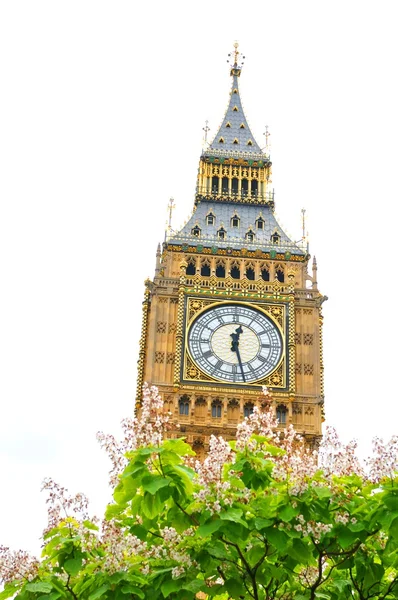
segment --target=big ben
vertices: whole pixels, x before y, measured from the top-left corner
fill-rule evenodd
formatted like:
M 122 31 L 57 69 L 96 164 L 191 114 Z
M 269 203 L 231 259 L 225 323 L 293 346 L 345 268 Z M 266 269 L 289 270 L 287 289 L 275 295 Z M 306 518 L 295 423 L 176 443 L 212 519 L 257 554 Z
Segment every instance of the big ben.
M 322 341 L 322 304 L 325 298 L 318 290 L 316 259 L 310 257 L 305 239 L 295 243 L 288 237 L 275 218 L 274 192 L 271 186 L 271 159 L 267 148 L 260 148 L 249 126 L 242 107 L 239 85 L 242 68 L 237 44 L 235 43 L 230 72 L 232 82 L 227 109 L 219 129 L 211 142 L 204 147 L 200 156 L 192 216 L 180 231 L 170 231 L 162 247 L 158 246 L 154 279 L 145 282 L 138 374 L 137 401 L 139 406 L 144 381 L 157 386 L 164 401 L 165 410 L 171 413 L 172 435 L 185 436 L 199 456 L 206 454 L 211 433 L 233 439 L 238 424 L 252 412 L 254 406 L 264 404 L 263 385 L 271 392 L 271 409 L 275 411 L 281 429 L 290 424 L 314 447 L 320 442 L 324 401 Z

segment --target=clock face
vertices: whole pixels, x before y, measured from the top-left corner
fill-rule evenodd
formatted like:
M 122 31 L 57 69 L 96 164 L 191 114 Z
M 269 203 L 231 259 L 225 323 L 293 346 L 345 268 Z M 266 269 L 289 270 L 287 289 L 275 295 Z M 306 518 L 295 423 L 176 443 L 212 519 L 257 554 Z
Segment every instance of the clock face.
M 276 325 L 260 311 L 243 305 L 236 304 L 226 305 L 211 308 L 199 315 L 190 328 L 188 335 L 188 348 L 193 359 L 200 369 L 210 376 L 225 382 L 236 383 L 249 383 L 263 379 L 277 367 L 281 358 L 283 345 L 281 335 Z

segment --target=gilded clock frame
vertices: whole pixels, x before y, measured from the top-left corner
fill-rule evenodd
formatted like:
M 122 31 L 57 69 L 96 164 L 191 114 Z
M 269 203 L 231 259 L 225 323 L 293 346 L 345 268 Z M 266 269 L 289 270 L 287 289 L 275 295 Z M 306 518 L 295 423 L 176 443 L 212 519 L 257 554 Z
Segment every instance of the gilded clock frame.
M 252 388 L 259 388 L 264 385 L 283 391 L 289 391 L 289 355 L 287 343 L 289 330 L 289 303 L 277 302 L 249 302 L 239 299 L 217 300 L 206 297 L 186 295 L 185 299 L 184 322 L 183 328 L 184 332 L 183 351 L 181 369 L 181 378 L 183 383 L 190 384 L 199 384 L 243 389 Z M 188 340 L 188 333 L 193 323 L 199 315 L 211 308 L 231 304 L 243 306 L 259 311 L 272 321 L 279 331 L 282 341 L 282 355 L 276 367 L 264 378 L 251 383 L 229 383 L 210 376 L 201 370 L 190 355 Z

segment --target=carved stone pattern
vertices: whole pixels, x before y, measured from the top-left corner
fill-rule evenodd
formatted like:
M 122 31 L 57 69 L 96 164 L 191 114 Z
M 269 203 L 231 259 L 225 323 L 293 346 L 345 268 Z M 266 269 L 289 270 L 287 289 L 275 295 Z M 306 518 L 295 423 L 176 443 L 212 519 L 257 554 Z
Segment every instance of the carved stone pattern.
M 295 343 L 297 344 L 301 344 L 302 340 L 301 333 L 297 332 L 295 334 Z
M 168 332 L 171 333 L 171 334 L 176 332 L 177 328 L 176 324 L 175 323 L 171 323 L 170 325 L 169 323 L 169 327 Z
M 297 403 L 293 403 L 292 408 L 293 415 L 301 415 L 302 413 L 302 407 L 301 405 Z
M 178 304 L 178 298 L 170 298 L 170 304 L 174 305 Z
M 296 363 L 295 366 L 295 373 L 298 375 L 302 374 L 302 364 L 300 363 Z
M 160 304 L 164 304 L 168 302 L 168 298 L 167 297 L 163 297 L 161 295 L 158 299 L 158 300 Z
M 157 327 L 156 329 L 157 333 L 166 333 L 166 322 L 158 321 L 157 323 Z
M 300 308 L 296 308 L 296 313 L 297 315 L 301 315 L 301 311 L 302 312 Z
M 174 364 L 175 360 L 175 353 L 171 352 L 168 352 L 166 356 L 166 364 Z
M 310 415 L 310 416 L 314 415 L 314 408 L 311 406 L 306 406 L 305 409 L 305 415 Z
M 313 345 L 314 338 L 313 334 L 304 334 L 304 345 Z
M 304 364 L 304 375 L 313 375 L 314 373 L 314 365 L 310 364 Z
M 165 353 L 160 351 L 156 351 L 155 354 L 155 363 L 164 363 Z
M 186 379 L 190 380 L 203 381 L 214 381 L 206 375 L 192 362 L 188 356 L 186 358 L 185 375 Z
M 305 315 L 309 315 L 309 316 L 313 314 L 313 313 L 312 309 L 303 309 L 304 316 Z
M 144 364 L 146 352 L 145 350 L 146 346 L 146 341 L 148 325 L 149 301 L 149 297 L 150 293 L 148 289 L 146 289 L 145 294 L 145 299 L 143 303 L 142 310 L 142 317 L 141 336 L 139 344 L 140 348 L 139 355 L 138 368 L 137 385 L 136 400 L 137 404 L 141 401 L 142 397 L 142 391 L 144 375 Z

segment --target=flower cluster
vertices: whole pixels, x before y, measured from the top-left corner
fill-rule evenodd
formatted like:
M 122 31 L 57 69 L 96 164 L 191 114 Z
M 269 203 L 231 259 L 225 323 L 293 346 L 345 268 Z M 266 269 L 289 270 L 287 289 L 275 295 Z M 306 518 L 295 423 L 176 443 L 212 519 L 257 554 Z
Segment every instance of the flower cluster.
M 393 436 L 389 442 L 385 444 L 382 439 L 377 437 L 373 439 L 373 456 L 365 461 L 369 470 L 368 477 L 371 482 L 376 483 L 381 481 L 386 478 L 393 478 L 394 474 L 398 469 L 398 436 Z
M 97 433 L 97 439 L 102 447 L 107 453 L 111 460 L 112 466 L 110 473 L 110 486 L 116 486 L 120 473 L 122 473 L 127 463 L 126 453 L 135 450 L 140 447 L 155 447 L 159 446 L 169 425 L 169 416 L 163 412 L 163 401 L 156 387 L 143 384 L 143 396 L 141 406 L 137 415 L 132 418 L 127 418 L 122 421 L 122 428 L 124 436 L 122 441 L 118 442 L 113 435 L 105 434 L 102 432 Z
M 37 575 L 39 567 L 39 562 L 36 558 L 21 550 L 15 551 L 11 551 L 8 547 L 0 546 L 0 584 L 5 584 L 22 579 L 28 582 L 32 581 Z

